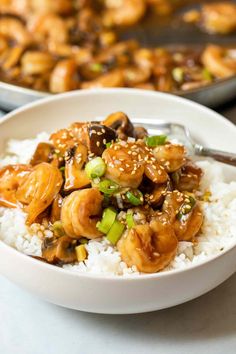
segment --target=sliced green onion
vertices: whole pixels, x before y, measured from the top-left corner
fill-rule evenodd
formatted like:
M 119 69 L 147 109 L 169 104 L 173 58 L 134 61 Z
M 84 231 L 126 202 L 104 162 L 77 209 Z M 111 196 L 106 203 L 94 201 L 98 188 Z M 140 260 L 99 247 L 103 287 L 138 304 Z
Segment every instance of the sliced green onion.
M 114 245 L 116 244 L 122 235 L 125 228 L 125 225 L 120 222 L 117 220 L 115 220 L 107 235 L 107 239 Z
M 202 71 L 202 75 L 205 80 L 208 81 L 212 81 L 212 76 L 210 72 L 207 68 L 204 68 Z
M 112 144 L 112 142 L 108 142 L 107 144 L 106 142 L 106 148 L 110 148 Z
M 146 145 L 149 147 L 155 147 L 159 145 L 164 145 L 167 139 L 167 136 L 165 135 L 160 135 L 158 136 L 154 136 L 146 137 Z
M 96 157 L 87 163 L 85 167 L 85 171 L 88 177 L 88 178 L 92 179 L 96 178 L 101 177 L 105 174 L 106 169 L 106 165 L 102 158 L 100 157 Z
M 188 196 L 188 201 L 183 204 L 180 209 L 176 216 L 178 220 L 181 220 L 183 217 L 191 212 L 196 203 L 196 201 L 192 196 Z
M 182 68 L 178 67 L 174 68 L 172 71 L 172 75 L 175 81 L 180 82 L 182 82 L 184 78 L 184 72 Z
M 118 191 L 119 187 L 116 183 L 110 180 L 106 179 L 102 181 L 99 184 L 99 190 L 103 193 L 107 195 L 111 195 Z
M 52 226 L 53 230 L 54 233 L 56 237 L 60 237 L 65 235 L 65 232 L 61 221 L 55 221 Z
M 135 194 L 132 192 L 128 191 L 126 194 L 126 196 L 128 200 L 132 205 L 137 206 L 144 204 L 143 203 L 143 194 L 139 191 L 137 190 Z
M 86 238 L 80 238 L 79 240 L 80 244 L 84 244 L 83 245 L 88 243 L 88 239 Z
M 90 65 L 90 69 L 94 72 L 98 72 L 98 73 L 103 71 L 103 65 L 99 63 L 93 63 Z
M 97 226 L 98 230 L 105 234 L 107 234 L 112 226 L 116 218 L 117 213 L 116 212 L 114 209 L 110 208 L 106 208 L 103 213 L 102 219 L 101 221 L 97 223 Z
M 130 229 L 135 226 L 134 218 L 133 217 L 132 213 L 127 213 L 126 218 L 126 222 L 129 229 Z

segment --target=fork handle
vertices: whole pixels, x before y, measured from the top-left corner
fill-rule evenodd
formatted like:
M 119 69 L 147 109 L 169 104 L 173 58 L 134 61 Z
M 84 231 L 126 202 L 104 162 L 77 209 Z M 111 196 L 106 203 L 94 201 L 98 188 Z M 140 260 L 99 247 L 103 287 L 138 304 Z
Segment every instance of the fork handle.
M 200 145 L 196 144 L 194 147 L 196 156 L 197 155 L 200 156 L 210 157 L 220 162 L 231 165 L 236 166 L 236 154 L 231 153 L 217 150 L 209 148 L 204 147 Z

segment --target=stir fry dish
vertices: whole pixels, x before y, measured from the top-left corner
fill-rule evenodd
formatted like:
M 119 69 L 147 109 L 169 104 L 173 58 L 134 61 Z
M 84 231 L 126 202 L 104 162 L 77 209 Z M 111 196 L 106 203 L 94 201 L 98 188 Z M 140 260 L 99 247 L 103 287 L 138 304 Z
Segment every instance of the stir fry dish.
M 60 130 L 51 134 L 49 142 L 39 143 L 29 164 L 6 165 L 0 169 L 0 206 L 7 208 L 19 208 L 26 213 L 26 224 L 30 232 L 37 230 L 42 240 L 42 255 L 41 260 L 58 266 L 85 261 L 87 257 L 86 246 L 90 240 L 106 240 L 119 252 L 123 261 L 129 267 L 135 266 L 139 272 L 154 273 L 164 269 L 175 257 L 179 241 L 197 242 L 197 237 L 203 222 L 203 215 L 199 203 L 197 193 L 202 175 L 202 170 L 188 157 L 184 146 L 170 141 L 166 135 L 149 136 L 145 128 L 134 126 L 124 113 L 116 112 L 99 122 L 79 122 L 72 124 L 69 128 Z
M 199 10 L 192 10 L 185 13 L 184 18 L 185 21 L 191 23 L 195 23 L 199 25 L 202 29 L 210 34 L 227 34 L 232 33 L 236 31 L 236 3 L 231 1 L 222 1 L 220 2 L 216 2 L 207 4 L 203 4 Z
M 144 48 L 138 41 L 132 40 L 122 41 L 119 37 L 119 29 L 139 23 L 150 13 L 156 12 L 160 16 L 168 15 L 180 4 L 187 3 L 183 1 L 157 0 L 130 0 L 122 1 L 100 0 L 95 1 L 85 0 L 81 1 L 63 0 L 0 0 L 0 77 L 3 81 L 41 91 L 59 93 L 77 89 L 99 88 L 106 87 L 129 87 L 170 92 L 185 91 L 203 86 L 222 78 L 236 74 L 235 49 L 226 48 L 208 45 L 200 50 L 196 49 L 190 49 L 187 45 L 184 49 L 150 48 Z M 235 16 L 228 17 L 232 5 L 205 5 L 197 18 L 209 32 L 228 32 L 235 28 Z M 196 19 L 193 15 L 188 14 L 188 21 Z

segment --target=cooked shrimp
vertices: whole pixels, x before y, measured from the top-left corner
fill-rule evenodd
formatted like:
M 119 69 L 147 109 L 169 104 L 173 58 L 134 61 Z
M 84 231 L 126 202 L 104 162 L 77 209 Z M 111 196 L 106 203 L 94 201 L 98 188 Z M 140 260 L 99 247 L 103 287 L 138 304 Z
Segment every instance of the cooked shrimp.
M 212 74 L 217 77 L 222 78 L 233 76 L 236 72 L 236 61 L 234 56 L 230 57 L 230 50 L 228 50 L 222 47 L 215 45 L 208 45 L 204 51 L 202 55 L 202 61 L 204 65 L 209 71 Z
M 137 188 L 140 184 L 142 180 L 143 174 L 144 174 L 151 180 L 155 183 L 165 183 L 168 179 L 168 175 L 164 167 L 160 165 L 153 155 L 151 150 L 146 147 L 143 142 L 133 143 L 128 142 L 125 144 L 120 144 L 118 143 L 114 144 L 109 148 L 104 151 L 103 156 L 104 159 L 107 164 L 106 177 L 116 182 L 120 185 L 124 187 L 130 187 Z
M 175 256 L 177 248 L 178 242 L 173 229 L 171 225 L 167 223 L 162 223 L 161 220 L 156 219 L 156 220 L 151 221 L 150 225 L 146 224 L 142 225 L 137 225 L 123 235 L 117 245 L 119 251 L 120 251 L 122 259 L 129 267 L 136 266 L 140 272 L 151 273 L 158 272 L 167 266 Z
M 0 18 L 0 35 L 10 39 L 23 46 L 25 46 L 29 45 L 31 41 L 31 37 L 29 33 L 25 28 L 25 27 L 21 21 L 17 19 L 13 18 L 3 17 L 4 18 Z
M 0 35 L 0 55 L 6 51 L 9 47 L 8 42 L 6 38 L 4 36 Z
M 139 162 L 139 157 L 138 159 L 139 152 L 142 153 L 142 149 L 138 149 L 138 146 L 132 143 L 127 142 L 124 146 L 118 143 L 112 144 L 112 146 L 104 151 L 102 157 L 107 165 L 106 173 L 105 177 L 112 180 L 116 182 L 121 186 L 126 187 L 137 188 L 141 183 L 144 171 L 144 166 L 142 162 Z M 132 146 L 134 148 L 132 151 Z
M 38 51 L 27 51 L 22 57 L 21 61 L 22 67 L 22 71 L 24 75 L 36 75 L 43 74 L 48 72 L 52 69 L 55 64 L 55 60 L 53 58 L 51 54 Z
M 83 89 L 101 88 L 106 87 L 120 87 L 124 86 L 124 78 L 123 71 L 119 69 L 115 69 L 115 70 L 109 72 L 98 77 L 97 79 L 81 83 L 81 87 Z
M 201 13 L 202 17 L 202 23 L 207 32 L 214 33 L 227 34 L 236 30 L 236 4 L 230 2 L 224 1 L 226 2 L 216 2 L 211 4 L 207 4 L 203 5 Z
M 51 92 L 55 93 L 59 93 L 77 89 L 78 87 L 79 89 L 79 79 L 77 71 L 77 67 L 75 61 L 71 59 L 64 59 L 66 60 L 62 60 L 57 64 L 52 72 L 50 79 L 50 88 Z
M 125 85 L 132 87 L 133 85 L 137 85 L 145 82 L 148 81 L 151 75 L 151 71 L 150 68 L 140 67 L 136 67 L 132 66 L 134 67 L 129 67 L 124 69 L 124 77 Z
M 29 13 L 30 7 L 29 0 L 1 0 L 0 5 L 0 13 L 3 14 L 18 16 L 23 16 Z
M 186 152 L 184 146 L 170 143 L 165 143 L 167 144 L 156 146 L 158 147 L 154 148 L 153 153 L 156 158 L 160 164 L 164 166 L 168 172 L 173 172 L 177 170 L 183 166 L 186 160 Z
M 62 224 L 65 231 L 67 235 L 73 238 L 77 238 L 86 237 L 90 239 L 98 238 L 102 236 L 101 232 L 97 229 L 96 225 L 101 216 L 102 210 L 102 204 L 103 198 L 100 192 L 95 188 L 91 188 L 78 191 L 72 192 L 69 196 L 65 198 L 62 206 L 61 217 Z
M 52 144 L 55 148 L 58 155 L 63 156 L 67 150 L 74 147 L 78 141 L 78 140 L 74 135 L 72 130 L 66 129 L 62 129 L 58 131 L 57 131 L 50 136 L 50 140 Z
M 18 189 L 16 195 L 17 200 L 26 205 L 25 210 L 28 215 L 26 221 L 29 225 L 36 221 L 37 217 L 50 205 L 59 192 L 61 188 L 63 181 L 62 176 L 59 170 L 55 167 L 50 164 L 46 163 L 42 163 L 35 166 L 30 174 L 26 175 L 23 182 Z
M 31 7 L 34 12 L 39 13 L 53 13 L 65 15 L 69 13 L 73 10 L 73 5 L 71 0 L 31 0 Z
M 35 39 L 41 41 L 45 41 L 45 39 L 49 41 L 61 43 L 64 43 L 68 42 L 69 36 L 68 29 L 66 23 L 60 16 L 53 14 L 49 13 L 51 14 L 44 14 L 32 19 L 32 21 L 29 25 L 29 31 L 34 34 Z
M 15 207 L 19 204 L 16 195 L 17 190 L 26 176 L 30 173 L 31 169 L 31 167 L 26 165 L 10 165 L 4 167 L 0 169 L 0 205 L 11 208 Z
M 12 68 L 18 64 L 22 55 L 24 48 L 21 46 L 15 46 L 17 47 L 10 48 L 4 53 L 6 54 L 2 64 L 2 69 L 7 70 L 11 69 Z
M 199 232 L 203 222 L 203 215 L 200 208 L 198 203 L 196 201 L 192 202 L 189 196 L 178 191 L 174 191 L 171 193 L 167 194 L 165 201 L 163 205 L 163 212 L 167 214 L 167 219 L 171 220 L 174 228 L 175 233 L 179 241 L 192 241 Z
M 105 3 L 107 9 L 105 13 L 105 17 L 104 20 L 105 24 L 110 25 L 118 25 L 116 26 L 123 25 L 131 25 L 137 22 L 144 16 L 146 9 L 146 5 L 144 0 L 122 0 L 118 2 L 109 0 L 106 0 Z

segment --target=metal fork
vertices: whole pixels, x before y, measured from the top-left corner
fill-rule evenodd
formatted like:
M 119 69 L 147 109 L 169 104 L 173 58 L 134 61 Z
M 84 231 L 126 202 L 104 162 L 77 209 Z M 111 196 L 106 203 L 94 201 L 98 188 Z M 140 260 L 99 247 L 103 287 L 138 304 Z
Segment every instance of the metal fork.
M 174 123 L 168 123 L 164 121 L 159 120 L 158 122 L 154 122 L 150 119 L 145 119 L 145 124 L 143 119 L 132 119 L 132 122 L 136 125 L 144 125 L 146 129 L 148 129 L 149 133 L 153 135 L 163 134 L 167 135 L 171 139 L 175 139 L 184 144 L 187 148 L 190 155 L 209 157 L 226 164 L 236 166 L 236 154 L 218 150 L 205 147 L 195 142 L 191 136 L 190 131 L 184 126 L 180 124 Z

